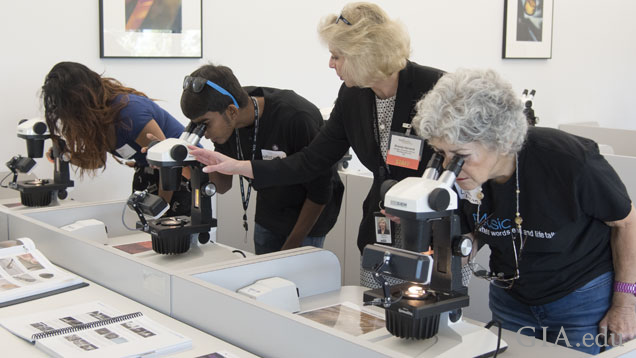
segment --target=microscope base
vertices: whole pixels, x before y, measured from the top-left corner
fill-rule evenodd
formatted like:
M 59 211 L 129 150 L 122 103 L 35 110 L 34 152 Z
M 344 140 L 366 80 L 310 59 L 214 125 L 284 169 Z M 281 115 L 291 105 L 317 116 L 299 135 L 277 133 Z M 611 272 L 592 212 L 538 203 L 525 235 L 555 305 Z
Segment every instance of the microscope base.
M 154 251 L 160 254 L 180 254 L 189 251 L 191 240 L 191 235 L 198 234 L 201 243 L 201 236 L 209 238 L 209 232 L 212 227 L 216 227 L 216 219 L 212 219 L 212 223 L 202 224 L 194 224 L 189 217 L 185 216 L 172 217 L 164 218 L 148 221 L 148 231 L 151 235 L 152 241 L 152 247 Z M 168 222 L 177 224 L 172 225 L 165 224 Z
M 52 182 L 49 180 L 45 179 L 43 180 L 37 180 L 19 181 L 13 185 L 11 185 L 12 188 L 20 192 L 21 200 L 22 205 L 31 207 L 48 206 L 51 202 L 55 192 L 62 192 L 66 193 L 66 188 L 70 185 L 64 184 L 60 184 Z
M 403 339 L 394 336 L 385 329 L 380 329 L 361 336 L 366 340 L 399 352 L 411 357 L 440 357 L 444 358 L 467 357 L 489 357 L 494 355 L 497 345 L 497 334 L 480 326 L 467 322 L 462 319 L 454 323 L 450 322 L 447 313 L 441 315 L 441 320 L 438 334 L 431 338 L 423 340 Z M 498 353 L 505 351 L 508 346 L 506 342 L 501 340 Z
M 385 318 L 387 330 L 396 337 L 412 339 L 427 339 L 437 335 L 440 322 L 440 315 L 445 312 L 454 312 L 453 317 L 458 317 L 461 308 L 469 305 L 469 297 L 465 294 L 454 292 L 447 293 L 431 290 L 426 286 L 417 285 L 410 283 L 405 283 L 389 287 L 393 302 L 391 306 L 385 309 Z M 383 288 L 364 291 L 363 301 L 367 302 L 384 298 Z M 424 287 L 424 294 L 418 299 L 411 299 L 406 296 L 407 289 L 412 286 Z

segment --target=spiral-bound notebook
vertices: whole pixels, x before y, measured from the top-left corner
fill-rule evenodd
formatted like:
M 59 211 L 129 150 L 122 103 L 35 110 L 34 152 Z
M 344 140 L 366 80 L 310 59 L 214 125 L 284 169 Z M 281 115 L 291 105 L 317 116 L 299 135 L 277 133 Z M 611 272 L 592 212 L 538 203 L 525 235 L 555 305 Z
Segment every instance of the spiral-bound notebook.
M 31 342 L 48 354 L 55 357 L 156 357 L 191 348 L 192 343 L 190 339 L 145 317 L 141 312 L 123 314 L 100 302 L 96 301 L 90 303 L 30 314 L 0 320 L 0 325 L 16 335 Z

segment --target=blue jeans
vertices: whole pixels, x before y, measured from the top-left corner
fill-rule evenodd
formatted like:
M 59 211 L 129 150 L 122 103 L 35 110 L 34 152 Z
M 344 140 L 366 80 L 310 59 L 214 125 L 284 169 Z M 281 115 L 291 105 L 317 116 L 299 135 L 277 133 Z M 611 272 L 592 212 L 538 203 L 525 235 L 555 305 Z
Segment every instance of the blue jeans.
M 257 255 L 280 251 L 282 247 L 287 239 L 287 236 L 274 233 L 255 222 L 254 233 L 255 252 Z M 325 236 L 314 237 L 308 236 L 303 239 L 301 246 L 312 246 L 322 248 L 325 240 Z
M 490 285 L 489 306 L 493 314 L 493 318 L 501 322 L 503 328 L 528 336 L 532 336 L 543 341 L 541 343 L 517 336 L 520 343 L 527 346 L 538 344 L 544 345 L 545 341 L 555 343 L 590 354 L 599 354 L 601 346 L 606 344 L 604 339 L 598 338 L 599 345 L 595 342 L 599 333 L 598 324 L 610 307 L 612 299 L 613 272 L 607 272 L 590 281 L 585 285 L 562 298 L 548 304 L 532 306 L 521 303 L 508 294 L 505 289 Z M 617 345 L 619 338 L 615 337 Z

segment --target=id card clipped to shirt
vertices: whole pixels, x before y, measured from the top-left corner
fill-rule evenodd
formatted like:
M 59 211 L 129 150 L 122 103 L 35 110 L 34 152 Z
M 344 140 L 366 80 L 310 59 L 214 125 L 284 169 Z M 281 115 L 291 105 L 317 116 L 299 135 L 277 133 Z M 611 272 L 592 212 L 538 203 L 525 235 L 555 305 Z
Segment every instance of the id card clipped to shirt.
M 376 240 L 374 240 L 378 243 L 387 244 L 392 244 L 392 237 L 391 222 L 386 216 L 379 212 L 375 212 L 374 215 L 375 226 Z

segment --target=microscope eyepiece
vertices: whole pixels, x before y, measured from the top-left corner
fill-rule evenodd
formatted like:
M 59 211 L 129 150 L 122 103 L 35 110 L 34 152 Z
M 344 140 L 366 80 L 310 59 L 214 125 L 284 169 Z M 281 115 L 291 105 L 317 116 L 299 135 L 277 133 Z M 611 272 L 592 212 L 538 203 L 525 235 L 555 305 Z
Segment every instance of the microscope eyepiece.
M 456 155 L 451 160 L 446 170 L 449 171 L 453 172 L 455 174 L 455 178 L 461 171 L 461 169 L 464 163 L 464 158 L 460 156 Z
M 184 132 L 190 133 L 194 130 L 197 125 L 197 124 L 191 121 L 190 121 L 184 130 Z
M 444 156 L 437 152 L 433 154 L 427 165 L 422 177 L 427 179 L 436 180 L 443 169 L 443 164 Z
M 463 157 L 455 155 L 451 160 L 446 169 L 440 176 L 438 180 L 445 183 L 449 186 L 453 186 L 452 185 L 460 172 L 463 165 L 464 161 Z
M 203 124 L 199 124 L 193 129 L 191 134 L 187 137 L 186 141 L 192 145 L 197 145 L 200 141 L 204 134 L 207 127 L 206 124 L 201 123 Z
M 427 164 L 427 168 L 431 168 L 435 169 L 439 172 L 441 171 L 444 158 L 444 156 L 437 152 L 433 154 L 433 155 Z
M 199 124 L 193 131 L 193 133 L 200 137 L 202 137 L 204 134 L 207 126 L 205 125 L 207 124 Z
M 186 140 L 192 132 L 196 126 L 196 125 L 194 122 L 190 121 L 183 131 L 179 137 L 179 139 Z

